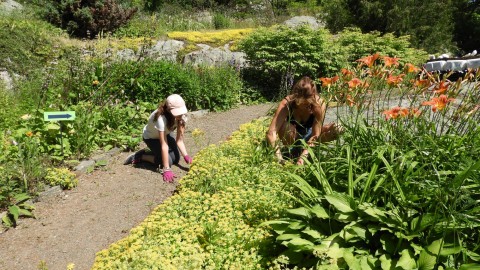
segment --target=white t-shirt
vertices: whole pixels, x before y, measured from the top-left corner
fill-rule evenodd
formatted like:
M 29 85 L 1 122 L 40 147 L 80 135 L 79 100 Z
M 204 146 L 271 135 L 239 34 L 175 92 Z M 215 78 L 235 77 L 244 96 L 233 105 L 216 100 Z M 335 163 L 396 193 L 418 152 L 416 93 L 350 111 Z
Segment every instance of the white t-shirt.
M 164 115 L 160 115 L 156 121 L 154 121 L 154 117 L 157 110 L 155 110 L 150 116 L 147 125 L 144 126 L 143 131 L 143 138 L 146 139 L 158 139 L 159 137 L 159 131 L 163 131 L 167 133 L 168 134 L 172 132 L 176 127 L 176 122 L 170 131 L 166 126 L 167 121 L 166 117 Z

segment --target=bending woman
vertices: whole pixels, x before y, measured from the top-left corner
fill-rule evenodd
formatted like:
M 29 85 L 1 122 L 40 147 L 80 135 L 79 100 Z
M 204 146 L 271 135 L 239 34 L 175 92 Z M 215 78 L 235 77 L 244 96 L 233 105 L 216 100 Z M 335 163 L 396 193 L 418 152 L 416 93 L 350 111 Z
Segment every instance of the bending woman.
M 144 161 L 152 163 L 158 166 L 163 176 L 163 181 L 172 182 L 175 176 L 170 167 L 174 164 L 178 164 L 181 154 L 187 164 L 192 164 L 192 159 L 188 154 L 184 142 L 185 123 L 187 110 L 183 99 L 179 94 L 174 94 L 167 97 L 167 98 L 150 116 L 147 123 L 143 129 L 143 139 L 153 154 L 153 155 L 146 154 L 145 150 L 141 150 L 128 157 L 124 164 L 135 164 Z M 176 139 L 174 139 L 171 133 L 177 128 Z
M 312 146 L 318 141 L 324 142 L 334 140 L 338 135 L 337 126 L 333 123 L 323 126 L 326 110 L 326 102 L 318 95 L 315 82 L 308 77 L 305 76 L 294 84 L 291 93 L 284 98 L 280 103 L 274 115 L 266 136 L 268 142 L 275 149 L 275 153 L 280 162 L 283 158 L 278 140 L 279 138 L 284 146 L 291 147 L 290 152 L 290 158 L 297 159 L 297 164 L 301 166 L 304 162 L 304 158 L 308 156 L 308 149 L 303 145 Z

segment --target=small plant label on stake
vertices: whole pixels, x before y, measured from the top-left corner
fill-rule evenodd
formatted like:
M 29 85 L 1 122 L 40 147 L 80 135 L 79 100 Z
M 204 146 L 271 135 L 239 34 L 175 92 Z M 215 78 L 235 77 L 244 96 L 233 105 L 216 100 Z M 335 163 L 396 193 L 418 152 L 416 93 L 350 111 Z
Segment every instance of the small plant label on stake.
M 60 121 L 60 137 L 61 144 L 62 158 L 64 155 L 63 143 L 62 128 L 62 123 L 61 121 L 71 121 L 75 119 L 76 115 L 75 116 L 75 111 L 57 111 L 55 112 L 44 112 L 44 121 Z
M 56 112 L 44 112 L 44 121 L 64 121 L 68 120 L 69 121 L 74 120 L 76 116 L 74 111 L 58 111 Z

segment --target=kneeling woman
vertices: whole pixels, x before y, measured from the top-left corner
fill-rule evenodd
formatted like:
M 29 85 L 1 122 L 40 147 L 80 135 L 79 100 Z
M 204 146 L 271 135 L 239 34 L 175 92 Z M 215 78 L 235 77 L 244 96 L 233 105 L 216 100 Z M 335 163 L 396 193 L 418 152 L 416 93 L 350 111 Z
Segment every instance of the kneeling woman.
M 184 157 L 185 163 L 192 164 L 192 159 L 188 154 L 184 142 L 185 123 L 187 110 L 183 99 L 179 94 L 174 94 L 167 97 L 150 116 L 147 123 L 143 129 L 143 139 L 153 154 L 153 155 L 146 154 L 144 150 L 141 150 L 127 158 L 124 164 L 135 164 L 144 161 L 152 163 L 158 166 L 163 176 L 163 181 L 172 182 L 175 176 L 170 167 L 174 164 L 178 164 L 180 157 L 180 153 Z M 177 128 L 176 136 L 176 140 L 171 133 Z
M 283 158 L 278 140 L 279 138 L 283 145 L 290 148 L 290 158 L 297 159 L 297 164 L 302 165 L 306 156 L 308 155 L 308 149 L 303 145 L 312 146 L 318 141 L 326 142 L 335 139 L 339 132 L 334 122 L 322 127 L 326 111 L 326 102 L 318 95 L 315 82 L 308 77 L 304 77 L 294 84 L 290 95 L 287 95 L 280 103 L 274 115 L 266 136 L 270 145 L 275 148 L 275 153 L 278 159 L 282 162 Z

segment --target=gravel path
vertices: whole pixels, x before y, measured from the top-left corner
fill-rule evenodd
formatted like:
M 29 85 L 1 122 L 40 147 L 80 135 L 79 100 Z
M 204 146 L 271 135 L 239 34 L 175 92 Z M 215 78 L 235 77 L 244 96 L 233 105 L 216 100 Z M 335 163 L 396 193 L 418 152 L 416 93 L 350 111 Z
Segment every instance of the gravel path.
M 0 234 L 0 270 L 33 270 L 37 269 L 64 270 L 69 263 L 75 264 L 75 270 L 91 269 L 96 253 L 128 235 L 129 230 L 143 221 L 154 208 L 174 192 L 178 179 L 173 183 L 164 183 L 160 174 L 147 167 L 136 167 L 121 165 L 130 152 L 113 156 L 106 167 L 89 174 L 84 174 L 79 177 L 79 186 L 73 190 L 61 192 L 54 196 L 46 197 L 36 204 L 35 219 L 22 219 L 18 227 Z M 198 151 L 210 144 L 223 141 L 242 124 L 266 115 L 268 111 L 275 108 L 277 104 L 262 104 L 250 106 L 242 106 L 226 112 L 210 113 L 198 118 L 192 117 L 187 124 L 186 143 L 188 151 L 194 156 Z M 205 138 L 199 142 L 194 142 L 191 132 L 196 128 L 205 132 Z M 180 177 L 185 175 L 187 168 L 174 167 L 174 172 Z M 186 165 L 182 160 L 180 165 Z

